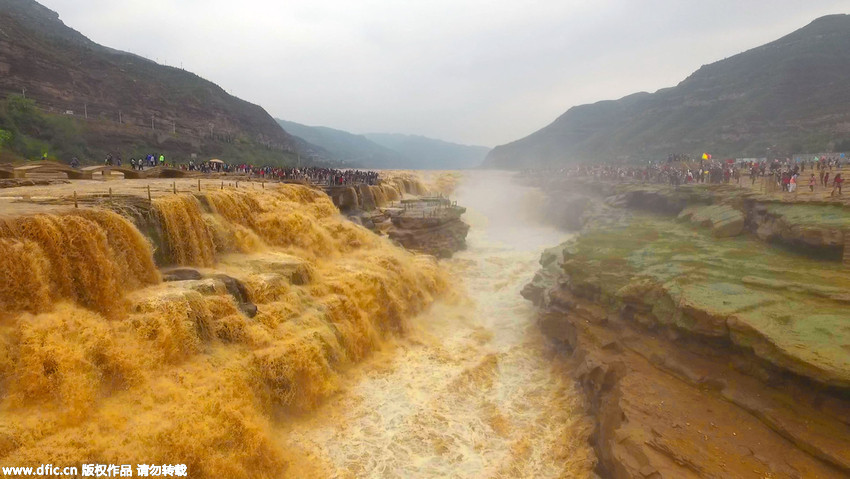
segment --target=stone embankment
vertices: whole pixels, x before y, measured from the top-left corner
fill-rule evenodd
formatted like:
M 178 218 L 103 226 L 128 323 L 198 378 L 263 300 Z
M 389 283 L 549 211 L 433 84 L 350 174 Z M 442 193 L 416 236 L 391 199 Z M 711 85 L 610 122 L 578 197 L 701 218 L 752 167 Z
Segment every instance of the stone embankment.
M 409 250 L 433 255 L 439 258 L 447 258 L 466 247 L 466 237 L 470 227 L 461 220 L 462 214 L 467 210 L 452 203 L 445 198 L 424 196 L 428 190 L 417 180 L 398 178 L 391 178 L 378 185 L 334 186 L 323 188 L 338 208 L 353 221 L 381 234 L 385 234 L 391 239 Z
M 407 201 L 403 203 L 403 207 L 387 210 L 393 226 L 388 230 L 388 237 L 408 249 L 434 255 L 439 258 L 449 258 L 454 253 L 466 248 L 466 237 L 470 227 L 460 219 L 466 209 L 442 199 L 424 199 L 413 201 Z
M 588 183 L 574 182 L 565 190 L 548 185 L 549 198 L 568 195 L 569 210 L 557 218 L 581 229 L 574 239 L 543 253 L 540 271 L 522 293 L 540 308 L 540 328 L 570 356 L 573 374 L 585 391 L 596 430 L 591 438 L 599 459 L 598 472 L 604 477 L 801 477 L 847 477 L 850 473 L 850 317 L 847 313 L 850 273 L 841 262 L 845 227 L 850 225 L 850 215 L 840 205 L 781 203 L 729 186 L 701 186 L 672 188 L 650 185 Z

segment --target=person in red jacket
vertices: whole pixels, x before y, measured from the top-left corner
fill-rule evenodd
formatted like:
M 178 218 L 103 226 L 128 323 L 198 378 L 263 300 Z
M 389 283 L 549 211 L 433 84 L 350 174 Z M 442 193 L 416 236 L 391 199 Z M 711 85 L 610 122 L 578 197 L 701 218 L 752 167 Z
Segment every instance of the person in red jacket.
M 833 183 L 833 189 L 830 196 L 834 196 L 836 190 L 837 188 L 838 194 L 839 195 L 841 195 L 841 191 L 843 180 L 842 176 L 841 178 L 841 173 L 837 173 L 834 178 Z

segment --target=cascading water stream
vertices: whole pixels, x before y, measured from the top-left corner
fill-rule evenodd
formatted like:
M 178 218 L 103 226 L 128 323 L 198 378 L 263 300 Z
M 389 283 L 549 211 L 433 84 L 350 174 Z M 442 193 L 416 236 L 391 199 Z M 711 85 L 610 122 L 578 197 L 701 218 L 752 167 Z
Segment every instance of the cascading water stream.
M 509 174 L 475 172 L 466 175 L 457 193 L 459 202 L 468 208 L 466 220 L 471 223 L 468 249 L 443 264 L 450 270 L 458 295 L 437 302 L 430 310 L 411 321 L 409 332 L 357 367 L 346 377 L 339 393 L 311 414 L 282 425 L 277 435 L 289 450 L 300 451 L 293 470 L 306 477 L 444 478 L 587 477 L 595 461 L 586 443 L 588 430 L 577 394 L 534 323 L 534 309 L 518 294 L 535 272 L 541 249 L 565 239 L 564 234 L 532 222 L 536 191 L 511 184 Z
M 289 422 L 294 415 L 308 413 L 337 391 L 346 370 L 404 331 L 404 320 L 421 312 L 447 289 L 445 273 L 431 257 L 413 255 L 343 218 L 323 192 L 294 184 L 262 189 L 209 189 L 205 192 L 159 195 L 151 203 L 137 197 L 125 198 L 122 209 L 140 211 L 133 221 L 106 209 L 53 209 L 48 213 L 0 218 L 0 436 L 0 465 L 58 464 L 79 467 L 83 464 L 187 464 L 190 477 L 256 478 L 290 476 L 292 455 L 272 434 L 273 429 Z M 203 279 L 162 282 L 153 260 L 156 247 L 169 264 L 194 267 Z M 256 314 L 246 315 L 225 283 L 239 281 Z
M 519 297 L 519 289 L 533 274 L 541 247 L 558 242 L 560 233 L 523 222 L 528 191 L 511 186 L 507 176 L 467 175 L 459 194 L 473 225 L 469 250 L 440 265 L 431 257 L 408 253 L 341 217 L 323 192 L 300 186 L 233 188 L 156 195 L 151 203 L 132 196 L 115 211 L 79 208 L 0 219 L 0 417 L 0 463 L 16 465 L 106 463 L 186 463 L 192 477 L 582 477 L 592 466 L 577 398 L 535 326 L 533 309 Z M 379 203 L 426 190 L 414 176 L 401 172 L 390 184 L 369 190 Z M 198 269 L 202 279 L 162 283 L 154 260 Z M 247 315 L 219 276 L 239 281 L 256 314 Z M 456 174 L 434 181 L 446 193 L 458 185 Z

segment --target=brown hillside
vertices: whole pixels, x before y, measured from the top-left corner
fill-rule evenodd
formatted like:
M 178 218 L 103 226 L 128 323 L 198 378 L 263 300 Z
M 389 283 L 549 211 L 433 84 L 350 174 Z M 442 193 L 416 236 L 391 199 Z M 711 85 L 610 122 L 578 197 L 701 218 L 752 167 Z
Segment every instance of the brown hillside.
M 86 141 L 86 153 L 92 157 L 112 150 L 131 154 L 134 150 L 155 149 L 179 157 L 190 154 L 243 156 L 247 160 L 283 163 L 310 148 L 284 131 L 263 108 L 232 96 L 216 85 L 182 69 L 164 66 L 136 55 L 111 49 L 97 44 L 64 24 L 56 13 L 31 0 L 0 0 L 0 95 L 21 94 L 24 87 L 26 97 L 35 100 L 40 111 L 71 117 L 80 121 L 82 134 Z M 26 133 L 38 137 L 38 131 Z
M 700 68 L 677 86 L 652 93 L 637 93 L 617 100 L 573 107 L 546 127 L 524 138 L 495 148 L 488 156 L 485 166 L 504 168 L 517 168 L 614 159 L 631 160 L 665 159 L 669 153 L 712 153 L 717 157 L 766 156 L 771 152 L 787 155 L 809 151 L 846 150 L 850 144 L 850 93 L 847 86 L 850 79 L 850 15 L 830 15 L 816 20 L 804 27 L 773 42 Z

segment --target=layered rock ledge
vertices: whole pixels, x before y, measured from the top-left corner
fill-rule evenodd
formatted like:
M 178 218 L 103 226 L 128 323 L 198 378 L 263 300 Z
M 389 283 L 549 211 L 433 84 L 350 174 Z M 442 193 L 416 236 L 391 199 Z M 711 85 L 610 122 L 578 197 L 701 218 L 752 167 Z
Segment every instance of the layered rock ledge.
M 847 311 L 850 272 L 828 252 L 840 242 L 830 231 L 844 231 L 844 211 L 839 206 L 819 204 L 793 205 L 765 202 L 729 188 L 668 188 L 640 185 L 606 185 L 579 211 L 570 211 L 584 225 L 576 238 L 543 254 L 542 269 L 522 293 L 540 308 L 540 327 L 574 362 L 573 374 L 585 391 L 596 428 L 592 441 L 599 458 L 598 473 L 604 477 L 847 477 L 850 473 L 850 315 Z M 777 226 L 779 239 L 764 233 L 768 222 L 794 224 L 793 229 Z M 799 207 L 825 209 L 799 214 Z
M 428 196 L 428 192 L 418 180 L 399 177 L 392 177 L 379 185 L 334 186 L 323 188 L 337 207 L 351 220 L 379 234 L 385 234 L 392 240 L 409 250 L 433 255 L 439 258 L 447 258 L 466 247 L 465 240 L 470 227 L 460 219 L 466 209 L 456 205 L 443 196 Z
M 439 258 L 449 258 L 454 253 L 466 248 L 466 237 L 470 227 L 460 219 L 466 209 L 441 199 L 430 200 L 418 200 L 410 202 L 405 202 L 403 208 L 391 209 L 386 210 L 392 220 L 392 226 L 388 231 L 388 237 L 408 249 L 433 255 Z
M 710 228 L 716 236 L 730 236 L 747 235 L 765 242 L 779 244 L 799 253 L 820 258 L 840 261 L 844 258 L 846 238 L 850 240 L 850 204 L 838 197 L 830 200 L 782 195 L 763 194 L 756 190 L 728 184 L 704 184 L 674 187 L 666 185 L 634 183 L 614 183 L 590 179 L 529 177 L 524 179 L 525 183 L 540 187 L 546 194 L 544 212 L 553 224 L 571 230 L 578 230 L 603 206 L 647 211 L 665 215 L 676 216 Z

